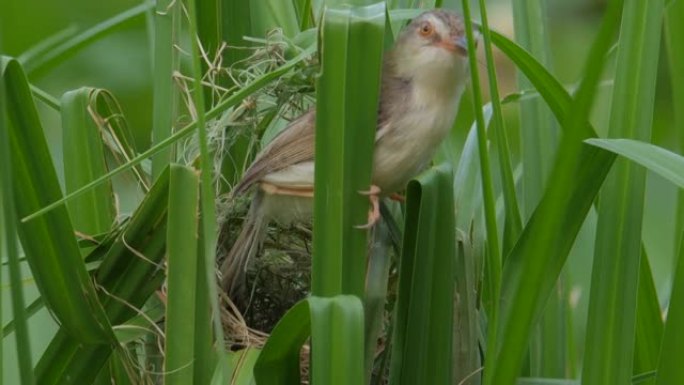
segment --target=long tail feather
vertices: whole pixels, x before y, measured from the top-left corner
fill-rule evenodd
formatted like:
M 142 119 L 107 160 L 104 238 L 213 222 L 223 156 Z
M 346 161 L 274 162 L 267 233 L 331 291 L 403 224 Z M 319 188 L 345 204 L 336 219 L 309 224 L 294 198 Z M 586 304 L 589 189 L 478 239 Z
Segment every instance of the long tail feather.
M 223 263 L 221 267 L 222 279 L 222 286 L 227 293 L 232 296 L 237 295 L 245 289 L 245 273 L 249 260 L 255 256 L 263 241 L 266 231 L 266 221 L 263 214 L 263 192 L 257 191 L 252 200 L 250 209 L 246 219 L 243 224 L 242 229 L 238 237 Z

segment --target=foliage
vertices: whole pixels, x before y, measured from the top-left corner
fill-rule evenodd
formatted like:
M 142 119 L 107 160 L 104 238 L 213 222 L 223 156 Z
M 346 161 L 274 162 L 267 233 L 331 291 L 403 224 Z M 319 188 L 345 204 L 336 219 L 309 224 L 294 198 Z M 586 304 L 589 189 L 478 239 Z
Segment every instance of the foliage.
M 475 1 L 374 1 L 294 0 L 162 1 L 140 3 L 89 28 L 64 30 L 14 58 L 0 57 L 0 245 L 5 293 L 11 297 L 11 316 L 3 305 L 3 383 L 33 383 L 312 384 L 576 384 L 632 383 L 669 384 L 684 382 L 681 368 L 684 266 L 684 225 L 684 120 L 679 108 L 661 117 L 663 102 L 683 99 L 682 1 L 607 0 L 595 36 L 584 36 L 583 70 L 568 87 L 558 48 L 548 40 L 565 38 L 562 27 L 549 25 L 547 1 L 513 0 L 515 40 L 499 32 L 496 7 L 478 1 L 479 22 L 470 14 Z M 383 53 L 406 20 L 435 5 L 464 11 L 470 52 L 475 52 L 474 29 L 481 31 L 481 56 L 470 55 L 472 81 L 451 134 L 431 168 L 408 184 L 405 204 L 382 202 L 383 220 L 370 232 L 354 227 L 365 221 L 368 200 L 357 193 L 369 186 Z M 270 226 L 264 249 L 248 269 L 249 296 L 230 298 L 217 287 L 216 268 L 234 241 L 247 201 L 229 194 L 257 151 L 315 102 L 317 113 L 317 162 L 313 228 Z M 54 76 L 84 49 L 114 37 L 145 19 L 151 44 L 139 44 L 153 59 L 153 76 L 145 86 L 154 96 L 142 109 L 151 130 L 134 123 L 128 98 L 108 89 L 73 85 L 58 98 L 41 88 L 44 76 Z M 502 55 L 517 69 L 517 86 L 502 98 L 511 82 L 500 71 Z M 668 208 L 671 222 L 652 215 L 660 205 Z M 671 234 L 665 247 L 652 234 Z M 485 67 L 489 87 L 479 85 Z M 54 125 L 63 137 L 55 142 Z

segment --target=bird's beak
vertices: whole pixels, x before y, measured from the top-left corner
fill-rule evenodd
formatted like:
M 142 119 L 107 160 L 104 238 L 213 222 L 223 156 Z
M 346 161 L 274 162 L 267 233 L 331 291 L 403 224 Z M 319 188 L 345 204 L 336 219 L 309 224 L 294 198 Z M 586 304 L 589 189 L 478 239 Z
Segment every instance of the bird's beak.
M 468 53 L 468 46 L 466 38 L 465 35 L 458 37 L 453 40 L 453 44 L 456 49 L 456 52 L 465 57 Z
M 438 46 L 445 49 L 450 52 L 459 54 L 464 57 L 466 57 L 468 53 L 468 46 L 466 37 L 465 36 L 460 36 L 450 39 L 446 39 L 441 41 L 437 43 Z

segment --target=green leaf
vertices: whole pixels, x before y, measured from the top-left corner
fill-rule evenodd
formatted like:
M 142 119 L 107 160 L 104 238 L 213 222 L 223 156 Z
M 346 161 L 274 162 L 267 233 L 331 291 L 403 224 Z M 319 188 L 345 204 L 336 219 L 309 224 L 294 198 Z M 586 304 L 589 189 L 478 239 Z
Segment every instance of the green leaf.
M 505 215 L 504 220 L 504 228 L 502 248 L 502 255 L 506 256 L 517 240 L 522 230 L 522 221 L 520 213 L 513 174 L 513 167 L 511 163 L 511 157 L 498 88 L 498 83 L 494 58 L 492 50 L 491 35 L 489 28 L 485 0 L 479 0 L 481 23 L 480 29 L 483 37 L 483 43 L 487 65 L 489 91 L 492 102 L 493 118 L 492 122 L 494 137 L 494 141 L 497 145 L 502 195 L 503 195 Z
M 95 120 L 97 113 L 96 101 L 98 97 L 99 91 L 91 88 L 82 88 L 78 90 L 68 92 L 63 95 L 60 102 L 62 119 L 63 145 L 65 149 L 80 149 L 76 151 L 64 151 L 63 162 L 66 192 L 70 193 L 97 178 L 107 173 L 102 135 L 101 131 L 105 127 L 99 127 Z M 109 230 L 115 218 L 114 196 L 110 181 L 73 200 L 67 205 L 75 230 L 82 234 L 91 235 L 103 233 Z
M 34 384 L 28 324 L 28 313 L 24 308 L 24 296 L 21 272 L 20 251 L 17 242 L 17 213 L 16 215 L 14 184 L 12 175 L 13 169 L 9 143 L 10 133 L 8 116 L 9 112 L 6 108 L 6 100 L 14 95 L 9 94 L 6 83 L 4 67 L 0 79 L 0 258 L 8 261 L 8 267 L 10 280 L 13 320 L 11 321 L 16 331 L 16 355 L 18 359 L 20 384 Z M 3 355 L 0 351 L 0 360 Z M 3 68 L 5 63 L 0 63 Z M 0 305 L 0 316 L 2 310 Z
M 684 379 L 684 367 L 681 363 L 681 358 L 684 353 L 684 336 L 681 325 L 684 324 L 684 297 L 684 236 L 679 240 L 681 241 L 670 301 L 663 339 L 661 347 L 656 383 L 658 385 L 665 385 L 681 383 Z
M 67 40 L 41 55 L 36 57 L 35 60 L 28 60 L 24 64 L 27 72 L 33 75 L 39 74 L 42 72 L 55 66 L 87 45 L 125 26 L 129 23 L 144 15 L 145 13 L 154 8 L 154 3 L 150 1 L 141 4 L 129 9 L 82 32 Z
M 287 385 L 300 383 L 300 371 L 299 367 L 301 347 L 311 333 L 310 330 L 311 320 L 308 300 L 302 300 L 289 309 L 276 325 L 262 350 L 254 367 L 254 377 L 259 385 Z
M 97 299 L 96 293 L 80 254 L 70 219 L 65 207 L 61 206 L 53 211 L 29 222 L 20 223 L 18 230 L 21 241 L 38 288 L 46 303 L 65 328 L 74 336 L 85 342 L 110 342 L 116 340 L 104 312 Z M 15 206 L 18 217 L 23 217 L 50 202 L 61 199 L 62 194 L 25 75 L 19 63 L 15 60 L 3 57 L 0 61 L 0 71 L 5 83 L 7 99 L 6 107 L 9 117 L 9 133 L 12 162 L 12 175 L 14 187 Z
M 680 0 L 670 2 L 665 11 L 664 28 L 665 41 L 669 60 L 669 72 L 672 91 L 672 102 L 674 117 L 674 131 L 677 142 L 677 148 L 680 153 L 684 153 L 684 109 L 677 107 L 684 105 L 684 50 L 681 49 L 681 42 L 684 41 L 684 24 L 680 22 L 684 17 L 684 2 Z M 684 190 L 680 190 L 678 200 L 678 213 L 676 230 L 676 234 L 681 233 L 684 229 Z
M 168 205 L 169 171 L 162 173 L 124 228 L 116 232 L 89 255 L 87 259 L 97 257 L 102 259 L 100 266 L 94 274 L 98 287 L 98 299 L 104 308 L 111 323 L 115 325 L 127 324 L 134 316 L 140 315 L 136 310 L 141 308 L 155 291 L 159 290 L 164 280 L 164 271 L 161 266 L 166 247 L 166 216 Z M 111 356 L 113 349 L 111 344 L 93 345 L 85 345 L 61 328 L 53 339 L 37 365 L 36 370 L 39 384 L 59 384 L 71 381 L 76 384 L 91 383 Z
M 634 374 L 657 370 L 659 354 L 663 332 L 663 321 L 661 315 L 661 311 L 652 274 L 649 260 L 644 247 L 642 247 L 638 287 L 636 329 L 635 337 Z M 654 378 L 652 379 L 645 384 L 655 384 Z
M 446 165 L 429 170 L 410 182 L 407 191 L 407 203 L 403 247 L 399 270 L 399 285 L 395 310 L 390 373 L 390 382 L 394 384 L 452 384 L 452 363 L 453 301 L 454 285 L 453 276 L 456 253 L 455 225 L 451 171 Z
M 632 375 L 637 300 L 646 171 L 623 159 L 619 159 L 606 179 L 601 193 L 593 269 L 582 379 L 584 384 L 595 385 L 610 383 L 627 383 Z M 612 104 L 609 136 L 650 140 L 657 71 L 657 58 L 659 54 L 663 4 L 662 0 L 646 2 L 627 0 L 624 7 L 615 83 Z
M 316 124 L 316 154 L 326 154 L 316 157 L 314 207 L 314 225 L 312 271 L 312 294 L 320 296 L 329 296 L 343 293 L 356 295 L 362 299 L 365 284 L 367 233 L 354 227 L 367 222 L 368 198 L 358 193 L 370 189 L 372 152 L 376 129 L 378 100 L 380 89 L 380 76 L 385 28 L 385 8 L 383 2 L 367 7 L 345 8 L 328 8 L 324 15 L 321 30 L 322 67 L 317 89 Z
M 174 0 L 158 0 L 154 15 L 154 64 L 153 92 L 154 96 L 152 114 L 153 123 L 152 130 L 152 144 L 158 144 L 172 135 L 175 118 L 178 106 L 177 92 L 173 80 L 173 72 L 179 68 L 179 57 L 176 46 L 178 43 L 181 24 L 181 2 Z M 155 179 L 167 167 L 169 163 L 175 160 L 175 152 L 173 146 L 160 152 L 152 158 L 152 174 Z
M 674 153 L 650 143 L 629 139 L 588 139 L 587 143 L 607 150 L 615 153 L 633 161 L 665 178 L 679 187 L 684 189 L 684 156 Z
M 64 197 L 49 203 L 46 202 L 41 209 L 37 210 L 32 213 L 21 218 L 21 222 L 26 222 L 55 209 L 70 200 L 109 180 L 113 177 L 131 169 L 138 165 L 148 158 L 158 153 L 176 142 L 193 134 L 197 128 L 197 122 L 192 122 L 176 132 L 168 138 L 156 144 L 105 175 L 93 181 Z M 205 119 L 213 119 L 229 108 L 236 105 L 246 98 L 280 77 L 292 70 L 298 63 L 310 56 L 315 47 L 309 47 L 274 71 L 269 72 L 249 83 L 234 94 L 218 104 L 206 113 Z
M 205 101 L 202 88 L 202 81 L 200 48 L 195 37 L 198 36 L 198 24 L 197 12 L 195 8 L 195 1 L 187 1 L 187 7 L 189 22 L 188 28 L 191 38 L 191 72 L 193 83 L 192 104 L 196 113 L 196 121 L 199 140 L 200 158 L 200 208 L 199 229 L 201 244 L 200 249 L 202 253 L 199 257 L 204 259 L 205 277 L 206 288 L 209 300 L 213 330 L 216 340 L 220 342 L 224 341 L 224 336 L 218 300 L 218 286 L 215 272 L 216 260 L 217 228 L 214 185 L 212 172 L 213 168 L 213 150 L 209 148 L 205 112 Z M 220 366 L 221 370 L 215 373 L 215 381 L 226 382 L 229 371 L 228 367 Z M 219 362 L 223 362 L 225 356 L 224 343 L 216 343 L 216 348 Z
M 193 383 L 194 370 L 195 317 L 197 311 L 195 297 L 197 291 L 208 289 L 197 285 L 198 249 L 199 176 L 190 169 L 172 164 L 170 170 L 170 177 L 167 225 L 167 305 L 165 321 L 166 329 L 164 369 L 169 373 L 165 377 L 165 385 L 180 385 Z
M 256 36 L 264 36 L 270 31 L 275 28 L 280 28 L 287 37 L 293 37 L 300 31 L 295 6 L 291 0 L 250 0 L 252 28 L 252 34 Z
M 326 298 L 312 296 L 308 300 L 310 308 L 311 324 L 311 383 L 335 385 L 364 384 L 364 342 L 364 316 L 363 305 L 358 297 L 350 295 L 340 295 Z
M 614 159 L 609 153 L 586 147 L 581 141 L 595 134 L 588 121 L 588 117 L 605 59 L 604 55 L 611 43 L 611 39 L 618 22 L 622 3 L 617 0 L 609 3 L 600 31 L 591 49 L 587 63 L 585 76 L 573 101 L 554 78 L 534 59 L 502 36 L 493 33 L 493 42 L 503 50 L 525 74 L 548 104 L 564 130 L 563 136 L 546 192 L 527 224 L 516 245 L 507 258 L 503 273 L 501 310 L 497 353 L 492 356 L 490 351 L 489 359 L 495 367 L 493 375 L 486 378 L 487 384 L 505 385 L 513 383 L 520 371 L 527 348 L 532 328 L 541 315 L 547 299 L 559 276 L 571 247 L 598 190 Z
M 502 268 L 502 259 L 500 248 L 496 214 L 496 203 L 490 165 L 486 131 L 483 113 L 483 100 L 480 86 L 478 64 L 476 54 L 476 45 L 470 9 L 470 0 L 462 0 L 465 22 L 465 30 L 468 42 L 469 62 L 476 122 L 477 126 L 478 152 L 480 159 L 480 166 L 486 236 L 485 270 L 483 287 L 484 297 L 483 306 L 487 315 L 487 351 L 495 351 L 497 344 L 498 318 Z M 485 365 L 485 378 L 490 378 L 494 369 L 494 360 L 486 360 Z M 502 149 L 505 153 L 505 139 L 501 139 Z M 520 221 L 519 214 L 517 214 L 515 221 Z M 508 228 L 517 228 L 509 223 Z M 508 156 L 504 153 L 499 155 Z M 513 199 L 516 199 L 513 192 Z

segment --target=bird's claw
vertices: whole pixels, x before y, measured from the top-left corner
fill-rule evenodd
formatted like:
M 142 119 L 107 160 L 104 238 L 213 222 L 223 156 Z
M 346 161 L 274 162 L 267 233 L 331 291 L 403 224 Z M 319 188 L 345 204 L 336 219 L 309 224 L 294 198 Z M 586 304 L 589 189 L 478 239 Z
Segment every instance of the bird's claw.
M 379 206 L 379 195 L 381 190 L 378 186 L 372 185 L 368 191 L 359 191 L 360 194 L 368 196 L 371 204 L 372 208 L 368 216 L 368 223 L 362 225 L 358 225 L 354 228 L 361 229 L 367 229 L 372 228 L 381 216 Z

